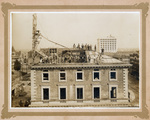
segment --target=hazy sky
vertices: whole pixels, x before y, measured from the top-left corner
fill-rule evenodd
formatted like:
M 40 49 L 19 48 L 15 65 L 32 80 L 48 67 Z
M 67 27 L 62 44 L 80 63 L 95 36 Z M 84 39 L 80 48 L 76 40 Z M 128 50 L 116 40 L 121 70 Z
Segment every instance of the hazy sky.
M 78 43 L 83 44 L 87 43 L 93 45 L 97 44 L 97 39 L 100 38 L 105 38 L 111 34 L 113 36 L 117 38 L 118 46 L 118 48 L 139 48 L 139 42 L 140 20 L 139 22 L 140 17 L 140 13 L 101 13 L 90 13 L 86 12 L 86 13 L 77 12 L 75 13 L 37 13 L 37 20 L 38 28 L 44 36 L 49 38 L 49 39 L 64 45 L 68 47 L 72 47 L 75 42 L 76 46 Z M 32 49 L 32 22 L 33 16 L 32 18 L 33 13 L 13 13 L 12 18 L 12 44 L 16 50 Z M 39 48 L 50 47 L 60 47 L 50 42 L 49 42 L 43 38 L 42 37 L 40 44 L 39 43 Z

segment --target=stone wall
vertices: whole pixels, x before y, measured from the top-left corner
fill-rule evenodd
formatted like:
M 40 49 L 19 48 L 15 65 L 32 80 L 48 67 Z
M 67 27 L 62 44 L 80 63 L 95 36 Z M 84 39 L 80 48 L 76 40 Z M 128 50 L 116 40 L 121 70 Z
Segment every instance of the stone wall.
M 83 81 L 76 81 L 76 75 L 77 69 L 69 68 L 71 69 L 65 69 L 67 79 L 68 80 L 59 82 L 59 75 L 60 69 L 50 69 L 48 70 L 50 82 L 42 82 L 42 75 L 43 71 L 41 70 L 39 70 L 31 71 L 31 82 L 33 88 L 31 89 L 32 100 L 38 101 L 37 102 L 42 100 L 42 93 L 41 95 L 42 90 L 42 86 L 50 86 L 50 101 L 59 101 L 59 86 L 65 86 L 67 89 L 67 100 L 70 101 L 75 101 L 76 99 L 76 86 L 84 86 L 84 99 L 85 101 L 92 100 L 93 98 L 93 94 L 92 92 L 93 86 L 98 85 L 100 85 L 101 89 L 100 93 L 101 99 L 109 99 L 110 94 L 109 90 L 109 86 L 113 85 L 117 85 L 118 89 L 117 98 L 127 98 L 128 88 L 128 82 L 127 73 L 128 75 L 127 69 L 120 68 L 116 68 L 117 74 L 117 80 L 115 81 L 110 81 L 109 78 L 109 73 L 112 68 L 99 69 L 100 73 L 100 81 L 93 81 L 93 68 L 87 68 L 82 69 L 84 77 L 83 76 Z

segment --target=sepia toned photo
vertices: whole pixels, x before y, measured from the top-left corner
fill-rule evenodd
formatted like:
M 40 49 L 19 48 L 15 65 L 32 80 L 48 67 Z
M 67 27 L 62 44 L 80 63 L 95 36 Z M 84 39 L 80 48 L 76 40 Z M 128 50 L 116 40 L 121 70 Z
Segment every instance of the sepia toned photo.
M 141 54 L 140 33 L 141 28 L 140 23 L 140 12 L 106 12 L 101 12 L 12 12 L 10 16 L 11 28 L 11 60 L 10 99 L 11 108 L 63 108 L 82 108 L 86 107 L 91 108 L 140 108 L 140 82 L 141 78 L 140 69 Z

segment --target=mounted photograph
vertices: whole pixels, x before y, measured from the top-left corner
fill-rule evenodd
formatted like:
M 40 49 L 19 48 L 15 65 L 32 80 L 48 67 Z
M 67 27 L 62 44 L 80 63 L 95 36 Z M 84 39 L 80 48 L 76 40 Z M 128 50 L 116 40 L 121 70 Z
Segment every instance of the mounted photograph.
M 122 11 L 118 12 L 112 11 L 93 11 L 79 12 L 10 12 L 10 27 L 11 31 L 10 36 L 10 49 L 11 66 L 10 71 L 11 75 L 10 80 L 10 102 L 11 108 L 34 108 L 38 109 L 38 107 L 43 108 L 88 108 L 140 108 L 140 88 L 141 78 L 140 74 L 141 50 L 141 37 L 140 12 Z

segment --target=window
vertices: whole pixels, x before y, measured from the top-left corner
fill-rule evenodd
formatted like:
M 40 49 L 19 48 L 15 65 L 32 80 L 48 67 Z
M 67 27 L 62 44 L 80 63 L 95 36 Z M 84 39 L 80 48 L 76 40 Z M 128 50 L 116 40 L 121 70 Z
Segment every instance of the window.
M 93 74 L 93 81 L 99 81 L 100 79 L 100 74 L 99 69 L 94 69 Z
M 77 78 L 78 80 L 82 80 L 82 73 L 77 73 Z
M 79 81 L 83 81 L 83 71 L 79 69 L 80 70 L 77 70 L 76 76 L 76 80 Z
M 60 99 L 66 99 L 66 88 L 60 88 Z
M 42 77 L 42 81 L 44 82 L 48 82 L 49 80 L 49 75 L 48 70 L 43 70 Z
M 83 87 L 77 87 L 76 91 L 77 89 L 76 94 L 77 94 L 76 98 L 79 99 L 83 99 Z
M 60 73 L 60 80 L 66 80 L 66 74 L 64 73 Z
M 66 74 L 65 70 L 60 70 L 59 77 L 59 81 L 66 81 Z
M 95 100 L 99 100 L 101 97 L 101 93 L 100 95 L 101 92 L 99 91 L 101 91 L 100 87 L 101 89 L 101 85 L 93 85 L 92 90 L 92 98 Z
M 43 100 L 48 100 L 49 98 L 49 88 L 43 88 Z
M 48 73 L 43 73 L 43 80 L 48 80 Z
M 111 102 L 117 102 L 116 98 L 117 98 L 118 89 L 118 85 L 109 85 L 109 97 L 111 100 Z
M 110 74 L 110 80 L 117 80 L 117 73 L 115 69 L 111 69 Z
M 112 98 L 117 98 L 117 88 L 115 87 L 111 87 L 110 96 Z
M 45 87 L 47 86 L 43 86 L 42 89 L 42 100 L 49 100 L 50 93 L 50 89 L 49 86 Z
M 100 88 L 98 87 L 94 87 L 94 99 L 99 99 L 100 97 Z
M 116 72 L 111 72 L 111 79 L 116 79 Z

